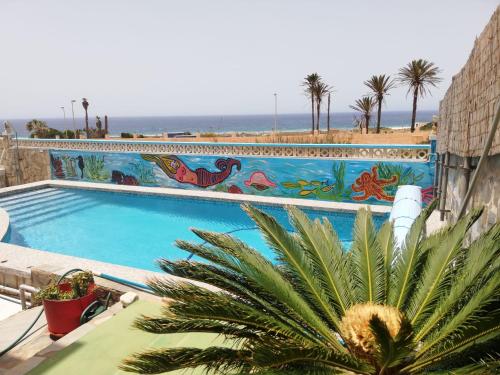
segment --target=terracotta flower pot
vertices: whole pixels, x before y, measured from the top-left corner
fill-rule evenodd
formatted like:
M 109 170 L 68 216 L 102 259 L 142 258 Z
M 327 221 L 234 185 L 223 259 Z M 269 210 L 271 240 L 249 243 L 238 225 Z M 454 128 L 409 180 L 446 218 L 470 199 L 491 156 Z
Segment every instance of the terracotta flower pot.
M 49 332 L 55 336 L 62 336 L 70 332 L 80 326 L 80 318 L 82 313 L 90 304 L 96 300 L 95 288 L 95 284 L 90 284 L 87 293 L 84 297 L 68 300 L 43 300 L 43 304 Z M 70 282 L 58 285 L 58 287 L 61 292 L 72 291 Z

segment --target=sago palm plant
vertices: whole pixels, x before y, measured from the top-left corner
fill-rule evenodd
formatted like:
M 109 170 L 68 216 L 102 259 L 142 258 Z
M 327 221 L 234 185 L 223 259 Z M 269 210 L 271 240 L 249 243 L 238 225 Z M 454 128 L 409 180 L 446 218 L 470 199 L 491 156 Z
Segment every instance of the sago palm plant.
M 474 211 L 454 225 L 426 237 L 424 227 L 433 204 L 413 223 L 402 248 L 395 248 L 391 223 L 386 221 L 377 233 L 369 211 L 361 208 L 356 217 L 352 248 L 346 252 L 329 220 L 311 220 L 297 208 L 287 209 L 294 232 L 289 232 L 272 217 L 252 206 L 244 206 L 275 253 L 276 259 L 272 262 L 244 243 L 229 235 L 193 230 L 205 242 L 201 244 L 179 241 L 178 246 L 206 260 L 198 262 L 160 260 L 160 266 L 169 274 L 206 283 L 216 288 L 207 289 L 179 279 L 152 280 L 150 284 L 157 294 L 169 299 L 161 317 L 140 317 L 134 326 L 156 334 L 206 332 L 224 335 L 228 345 L 204 348 L 181 347 L 150 350 L 127 359 L 121 368 L 129 372 L 154 373 L 201 367 L 211 373 L 234 374 L 357 374 L 482 373 L 495 372 L 499 367 L 495 354 L 488 351 L 493 340 L 498 340 L 500 317 L 498 305 L 500 250 L 500 224 L 495 225 L 472 244 L 465 246 L 463 241 L 468 229 L 480 215 L 480 211 Z

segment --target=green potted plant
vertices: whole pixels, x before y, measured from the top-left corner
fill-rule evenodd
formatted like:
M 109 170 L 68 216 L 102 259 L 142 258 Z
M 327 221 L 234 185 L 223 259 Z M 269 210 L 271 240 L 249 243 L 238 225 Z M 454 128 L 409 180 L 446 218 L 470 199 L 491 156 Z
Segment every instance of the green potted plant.
M 43 303 L 46 318 L 49 331 L 53 336 L 62 336 L 72 331 L 80 325 L 80 318 L 84 310 L 92 303 L 96 300 L 96 290 L 93 275 L 91 271 L 83 271 L 76 274 L 68 281 L 64 281 L 60 283 L 53 281 L 47 286 L 39 291 L 34 297 Z

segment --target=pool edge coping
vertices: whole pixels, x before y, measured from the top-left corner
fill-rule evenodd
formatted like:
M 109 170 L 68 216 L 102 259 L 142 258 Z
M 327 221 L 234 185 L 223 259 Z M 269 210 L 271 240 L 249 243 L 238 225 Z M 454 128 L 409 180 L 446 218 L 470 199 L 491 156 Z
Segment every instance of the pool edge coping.
M 293 205 L 301 208 L 314 210 L 335 211 L 355 213 L 362 208 L 369 208 L 373 215 L 384 215 L 390 213 L 392 206 L 345 202 L 334 202 L 315 200 L 309 200 L 297 198 L 272 197 L 244 194 L 244 195 L 210 191 L 204 191 L 158 187 L 133 186 L 104 183 L 100 183 L 73 181 L 44 180 L 36 182 L 4 188 L 0 188 L 0 197 L 31 190 L 36 190 L 48 187 L 73 188 L 111 192 L 128 193 L 144 195 L 179 197 L 195 199 L 211 200 L 215 200 L 238 203 L 251 203 L 275 206 L 288 206 Z

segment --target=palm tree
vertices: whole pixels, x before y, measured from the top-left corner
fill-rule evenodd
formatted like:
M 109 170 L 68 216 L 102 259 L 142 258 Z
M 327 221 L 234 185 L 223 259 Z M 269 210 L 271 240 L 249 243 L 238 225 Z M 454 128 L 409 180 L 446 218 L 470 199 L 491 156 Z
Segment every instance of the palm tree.
M 329 94 L 331 90 L 330 86 L 320 81 L 315 85 L 314 90 L 314 94 L 316 101 L 316 113 L 317 117 L 316 122 L 316 129 L 319 134 L 320 126 L 320 120 L 321 104 L 323 100 L 323 98 Z
M 371 115 L 371 114 L 376 103 L 376 101 L 370 96 L 365 96 L 360 99 L 356 99 L 355 105 L 350 105 L 350 108 L 356 111 L 360 112 L 363 117 L 363 121 L 365 125 L 366 133 L 367 135 L 368 133 L 369 126 Z
M 306 76 L 302 84 L 305 88 L 305 92 L 308 97 L 310 97 L 311 102 L 312 124 L 312 134 L 314 134 L 315 126 L 315 110 L 314 106 L 315 102 L 315 94 L 316 86 L 321 82 L 321 78 L 317 73 L 313 73 Z
M 440 73 L 440 69 L 433 63 L 423 59 L 413 60 L 404 67 L 399 70 L 398 76 L 398 80 L 400 83 L 408 86 L 408 93 L 413 92 L 413 104 L 411 128 L 411 132 L 414 132 L 415 127 L 417 104 L 418 96 L 423 97 L 430 92 L 430 87 L 435 87 L 442 79 L 437 75 Z
M 384 74 L 379 76 L 374 75 L 368 80 L 363 83 L 372 91 L 377 103 L 378 107 L 377 119 L 377 123 L 376 134 L 380 133 L 381 116 L 382 108 L 382 104 L 386 95 L 388 95 L 389 90 L 395 87 L 395 83 L 394 80 L 391 80 L 391 77 Z
M 327 133 L 331 132 L 330 131 L 330 116 L 331 98 L 331 90 L 328 94 L 327 109 Z
M 500 222 L 466 247 L 463 241 L 469 229 L 482 212 L 475 210 L 455 224 L 427 237 L 424 224 L 436 204 L 431 204 L 413 224 L 401 248 L 395 246 L 392 224 L 388 220 L 377 232 L 369 210 L 360 209 L 355 220 L 352 248 L 345 251 L 329 220 L 311 220 L 300 210 L 289 206 L 288 213 L 295 232 L 289 232 L 268 214 L 248 205 L 243 207 L 255 222 L 275 255 L 274 263 L 241 241 L 226 234 L 193 230 L 203 243 L 178 241 L 177 246 L 202 258 L 202 262 L 160 260 L 159 265 L 169 274 L 205 283 L 215 287 L 208 289 L 177 278 L 155 279 L 148 283 L 158 295 L 168 300 L 160 317 L 139 317 L 134 326 L 156 334 L 203 332 L 222 336 L 228 340 L 224 346 L 155 348 L 129 358 L 122 365 L 123 370 L 147 374 L 202 367 L 210 373 L 233 374 L 370 374 L 385 375 L 435 373 L 443 374 L 496 373 L 500 364 L 482 362 L 496 352 L 500 329 L 500 310 L 498 306 L 500 283 Z
M 46 136 L 49 129 L 46 122 L 41 120 L 34 119 L 26 123 L 26 129 L 30 132 L 32 137 L 37 136 L 35 137 L 42 138 L 46 137 Z
M 89 104 L 86 98 L 83 98 L 82 101 L 82 105 L 85 111 L 85 125 L 86 137 L 89 138 L 90 138 L 89 128 L 88 117 L 88 108 Z

